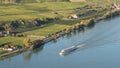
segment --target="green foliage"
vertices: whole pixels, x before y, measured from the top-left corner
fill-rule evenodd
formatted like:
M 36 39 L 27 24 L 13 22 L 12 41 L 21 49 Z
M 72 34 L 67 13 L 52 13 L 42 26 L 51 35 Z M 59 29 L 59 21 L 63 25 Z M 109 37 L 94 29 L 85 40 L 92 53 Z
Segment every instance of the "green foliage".
M 30 42 L 30 38 L 26 38 L 23 40 L 23 44 L 27 47 L 29 46 Z

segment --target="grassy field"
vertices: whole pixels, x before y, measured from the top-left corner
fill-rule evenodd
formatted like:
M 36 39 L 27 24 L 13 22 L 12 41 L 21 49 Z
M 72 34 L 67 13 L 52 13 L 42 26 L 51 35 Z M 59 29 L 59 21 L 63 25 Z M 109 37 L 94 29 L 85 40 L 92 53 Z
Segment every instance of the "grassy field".
M 2 37 L 4 38 L 0 38 L 0 43 L 4 43 L 11 42 L 15 45 L 23 45 L 23 43 L 22 43 L 24 38 L 20 37 L 22 38 L 16 37 Z
M 35 35 L 46 36 L 50 34 L 52 34 L 56 32 L 64 29 L 71 26 L 72 25 L 79 22 L 79 20 L 72 20 L 74 21 L 70 20 L 62 20 L 64 21 L 61 20 L 57 21 L 56 21 L 52 23 L 48 24 L 46 25 L 48 26 L 38 29 L 25 32 L 24 33 L 24 34 L 31 35 Z
M 23 45 L 23 40 L 26 38 L 22 37 L 11 37 L 10 36 L 6 37 L 0 38 L 0 44 L 2 44 L 10 42 L 16 46 L 16 45 L 19 46 L 17 45 L 23 46 L 24 44 Z M 31 38 L 31 42 L 35 40 L 35 38 Z
M 39 18 L 50 17 L 51 18 L 52 17 L 53 18 L 57 15 L 55 15 L 50 12 L 55 11 L 60 11 L 64 10 L 70 12 L 68 11 L 74 8 L 80 7 L 86 5 L 86 3 L 77 3 L 63 2 L 55 2 L 47 3 L 49 2 L 45 3 L 31 3 L 27 4 L 13 5 L 7 5 L 9 6 L 4 5 L 0 5 L 0 11 L 1 9 L 0 14 L 0 21 L 8 21 L 18 19 L 28 19 Z M 62 12 L 64 13 L 60 13 L 64 15 L 66 13 Z
M 63 29 L 64 28 L 69 26 L 67 25 L 65 25 L 56 24 L 43 28 L 34 30 L 25 32 L 25 34 L 30 35 L 35 35 L 46 36 L 50 34 L 51 34 Z
M 15 5 L 17 4 L 7 5 L 0 5 L 0 22 L 7 21 L 9 21 L 19 19 L 27 19 L 42 18 L 53 18 L 57 16 L 56 14 L 53 14 L 50 12 L 55 11 L 59 11 L 59 15 L 65 16 L 69 15 L 69 14 L 74 12 L 73 9 L 87 5 L 93 5 L 93 4 L 97 6 L 103 6 L 101 7 L 105 8 L 111 4 L 112 2 L 114 0 L 111 0 L 111 2 L 107 2 L 106 0 L 93 0 L 90 2 L 81 2 L 83 3 L 79 2 L 53 2 L 37 3 L 31 3 L 21 4 Z M 37 35 L 46 36 L 49 34 L 51 34 L 58 31 L 68 27 L 73 24 L 78 22 L 80 21 L 64 21 L 60 20 L 62 21 L 56 21 L 51 24 L 47 24 L 49 25 L 43 28 L 37 29 L 31 31 L 23 32 L 26 34 L 31 35 L 35 35 L 33 34 Z M 14 45 L 23 45 L 23 43 L 22 43 L 24 38 L 14 37 L 3 37 L 1 38 L 0 36 L 0 44 L 6 43 L 9 42 L 13 42 Z M 32 40 L 34 40 L 33 38 Z
M 64 16 L 65 15 L 69 15 L 67 14 L 72 13 L 74 12 L 70 10 L 73 10 L 75 8 L 81 7 L 85 5 L 91 5 L 95 4 L 94 5 L 106 7 L 114 1 L 115 0 L 108 1 L 110 0 L 91 0 L 87 2 L 52 2 L 36 3 L 29 3 L 21 4 L 15 5 L 17 4 L 8 5 L 4 4 L 0 5 L 0 21 L 8 21 L 18 19 L 29 19 L 38 18 L 51 17 L 53 18 L 57 15 L 55 15 L 50 12 L 55 11 L 60 11 L 60 14 Z
M 64 16 L 70 14 L 68 13 L 73 13 L 72 9 L 73 10 L 75 8 L 81 7 L 85 5 L 94 5 L 92 4 L 99 6 L 99 5 L 105 7 L 107 7 L 105 6 L 111 4 L 113 0 L 109 1 L 111 2 L 104 0 L 90 0 L 92 1 L 84 2 L 52 2 L 36 3 L 31 3 L 21 4 L 15 5 L 17 4 L 7 5 L 0 5 L 0 21 L 7 21 L 19 19 L 28 19 L 39 18 L 50 17 L 50 18 L 52 17 L 53 18 L 57 16 L 51 13 L 53 11 L 59 11 L 60 14 Z

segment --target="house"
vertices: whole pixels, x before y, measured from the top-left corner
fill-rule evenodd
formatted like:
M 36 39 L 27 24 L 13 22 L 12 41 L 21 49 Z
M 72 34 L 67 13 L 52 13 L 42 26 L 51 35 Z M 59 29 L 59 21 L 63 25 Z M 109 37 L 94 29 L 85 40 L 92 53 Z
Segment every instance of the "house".
M 3 32 L 1 30 L 0 32 L 0 36 L 2 36 Z
M 5 37 L 11 34 L 10 33 L 9 31 L 0 31 L 0 35 L 1 37 Z
M 85 2 L 87 0 L 70 0 L 70 2 Z
M 66 18 L 71 19 L 78 19 L 78 15 L 74 13 L 72 14 L 71 14 Z
M 13 45 L 9 44 L 6 45 L 5 44 L 3 50 L 8 51 L 12 51 L 17 49 L 18 48 Z
M 112 9 L 120 9 L 120 5 L 117 3 L 113 3 L 112 5 Z

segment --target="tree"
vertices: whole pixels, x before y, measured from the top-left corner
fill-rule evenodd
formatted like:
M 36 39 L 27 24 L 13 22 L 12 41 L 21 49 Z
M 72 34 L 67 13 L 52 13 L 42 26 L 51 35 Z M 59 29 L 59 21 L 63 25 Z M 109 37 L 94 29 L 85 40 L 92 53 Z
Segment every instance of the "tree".
M 30 43 L 30 38 L 26 38 L 23 40 L 23 44 L 27 47 L 29 47 Z
M 21 3 L 22 0 L 16 0 L 16 3 Z
M 11 28 L 10 24 L 6 24 L 5 23 L 4 28 L 8 35 L 10 34 Z

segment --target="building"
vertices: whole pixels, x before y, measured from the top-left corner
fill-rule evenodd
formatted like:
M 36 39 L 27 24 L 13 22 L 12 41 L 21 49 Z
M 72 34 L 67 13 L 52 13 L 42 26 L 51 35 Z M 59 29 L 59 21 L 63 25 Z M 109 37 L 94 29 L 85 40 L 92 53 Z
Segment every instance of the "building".
M 66 18 L 71 19 L 78 19 L 78 15 L 74 13 L 71 14 Z
M 112 9 L 118 9 L 119 11 L 120 7 L 119 3 L 113 3 L 112 5 Z

